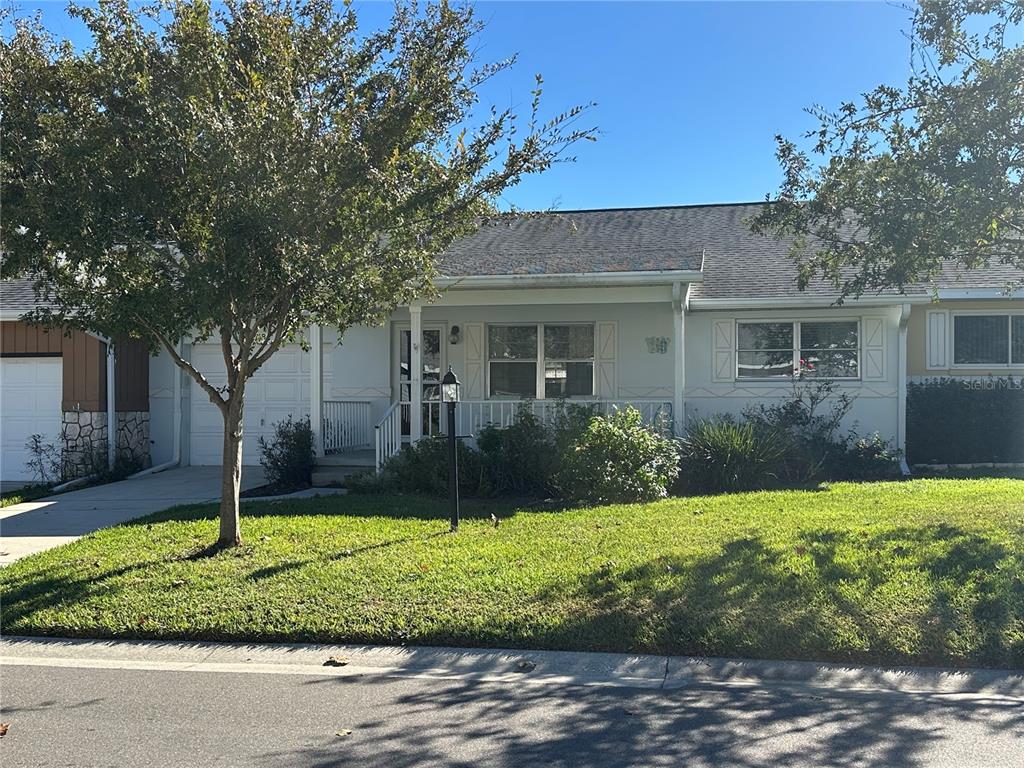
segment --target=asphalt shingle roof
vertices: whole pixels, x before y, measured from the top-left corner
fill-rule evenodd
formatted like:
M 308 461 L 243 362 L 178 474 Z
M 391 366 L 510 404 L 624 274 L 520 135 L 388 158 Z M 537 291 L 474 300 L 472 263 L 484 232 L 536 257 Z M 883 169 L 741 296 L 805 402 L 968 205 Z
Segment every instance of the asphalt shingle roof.
M 747 222 L 764 202 L 648 208 L 601 209 L 533 214 L 506 218 L 484 225 L 476 233 L 455 243 L 439 260 L 440 273 L 453 277 L 654 271 L 703 270 L 703 282 L 692 284 L 691 299 L 717 299 L 798 298 L 802 296 L 835 297 L 835 288 L 821 280 L 813 283 L 802 293 L 797 289 L 797 271 L 789 255 L 791 241 L 753 234 Z M 967 272 L 951 264 L 931 285 L 908 286 L 904 293 L 922 295 L 936 288 L 1002 288 L 1011 283 L 1024 284 L 1024 271 L 1001 265 Z M 37 306 L 30 280 L 0 280 L 0 308 L 25 311 Z M 897 291 L 887 290 L 882 295 L 895 295 Z
M 690 298 L 741 299 L 812 296 L 834 297 L 837 291 L 826 281 L 816 280 L 801 293 L 797 287 L 797 271 L 788 253 L 793 241 L 754 234 L 746 221 L 765 203 L 741 203 L 649 208 L 582 210 L 528 215 L 485 225 L 476 233 L 456 243 L 439 260 L 442 273 L 452 276 L 483 275 L 594 273 L 700 269 L 703 263 L 703 282 L 693 284 Z M 1010 283 L 1024 283 L 1024 271 L 1001 265 L 966 272 L 951 264 L 932 284 L 907 286 L 903 293 L 922 295 L 936 288 L 978 287 L 1001 288 Z M 878 293 L 898 296 L 894 288 Z
M 693 237 L 693 218 L 682 208 L 593 210 L 532 214 L 487 223 L 475 233 L 455 243 L 438 259 L 441 272 L 447 276 L 595 273 L 700 269 L 702 243 Z
M 26 312 L 39 307 L 53 306 L 49 302 L 37 300 L 33 287 L 33 281 L 25 278 L 15 278 L 0 281 L 0 309 L 8 311 Z

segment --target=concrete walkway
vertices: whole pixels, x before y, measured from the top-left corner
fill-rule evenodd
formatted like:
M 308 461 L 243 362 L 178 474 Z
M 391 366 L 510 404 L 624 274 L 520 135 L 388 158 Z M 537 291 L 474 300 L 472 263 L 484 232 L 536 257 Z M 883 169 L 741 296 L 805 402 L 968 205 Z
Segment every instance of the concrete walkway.
M 220 467 L 183 467 L 137 478 L 87 488 L 10 506 L 0 509 L 0 565 L 5 565 L 25 556 L 64 544 L 96 530 L 179 505 L 215 501 L 220 498 Z M 266 484 L 261 467 L 243 467 L 242 490 Z

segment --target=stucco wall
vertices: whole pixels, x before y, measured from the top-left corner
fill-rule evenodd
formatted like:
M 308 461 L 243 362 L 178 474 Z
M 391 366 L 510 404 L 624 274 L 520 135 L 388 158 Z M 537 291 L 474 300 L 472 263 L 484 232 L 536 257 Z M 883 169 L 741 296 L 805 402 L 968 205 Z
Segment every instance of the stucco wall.
M 878 431 L 885 439 L 896 440 L 897 431 L 898 329 L 900 309 L 896 308 L 833 308 L 822 310 L 757 310 L 725 312 L 693 312 L 686 318 L 686 419 L 705 418 L 717 413 L 740 414 L 744 408 L 758 402 L 780 402 L 794 393 L 790 382 L 737 380 L 730 375 L 729 380 L 715 374 L 715 353 L 730 351 L 715 348 L 715 322 L 771 320 L 779 321 L 857 319 L 861 321 L 861 346 L 865 344 L 865 321 L 870 318 L 883 318 L 883 346 L 881 353 L 884 364 L 881 375 L 871 378 L 862 370 L 862 380 L 839 382 L 840 389 L 854 397 L 855 402 L 844 426 L 864 433 Z M 861 349 L 862 369 L 864 365 L 864 349 Z
M 466 326 L 498 323 L 581 322 L 613 324 L 616 330 L 614 399 L 648 398 L 672 401 L 675 383 L 674 324 L 670 287 L 664 286 L 638 289 L 595 288 L 449 292 L 436 304 L 422 308 L 422 326 L 441 329 L 445 359 L 465 381 L 467 358 Z M 715 371 L 715 323 L 743 320 L 802 320 L 850 318 L 860 320 L 862 345 L 869 320 L 879 329 L 872 348 L 874 373 L 839 386 L 857 399 L 845 426 L 865 432 L 878 432 L 888 439 L 896 439 L 898 403 L 899 306 L 887 307 L 852 307 L 798 310 L 693 311 L 686 316 L 686 418 L 697 418 L 725 412 L 737 414 L 754 402 L 781 401 L 794 393 L 787 381 L 736 381 L 733 371 L 726 377 Z M 398 329 L 410 325 L 409 309 L 398 309 L 383 326 L 351 328 L 339 342 L 337 332 L 324 328 L 324 399 L 370 400 L 375 423 L 397 396 L 395 370 Z M 165 354 L 150 360 L 150 382 L 152 462 L 165 462 L 172 455 L 173 366 Z M 183 456 L 187 462 L 189 403 L 183 402 Z M 461 326 L 462 336 L 455 345 L 447 339 L 453 325 Z M 182 389 L 184 400 L 193 388 L 186 382 Z M 299 375 L 308 376 L 306 364 Z
M 913 378 L 951 376 L 1024 375 L 1024 366 L 1002 367 L 973 366 L 969 367 L 952 366 L 952 314 L 957 311 L 991 311 L 995 314 L 1011 311 L 1024 311 L 1024 299 L 1007 297 L 987 300 L 948 300 L 913 306 L 908 327 L 908 375 Z M 931 339 L 928 330 L 928 314 L 935 311 L 946 313 L 939 318 L 947 336 L 945 340 Z M 928 346 L 930 342 L 946 344 L 945 364 L 929 368 Z

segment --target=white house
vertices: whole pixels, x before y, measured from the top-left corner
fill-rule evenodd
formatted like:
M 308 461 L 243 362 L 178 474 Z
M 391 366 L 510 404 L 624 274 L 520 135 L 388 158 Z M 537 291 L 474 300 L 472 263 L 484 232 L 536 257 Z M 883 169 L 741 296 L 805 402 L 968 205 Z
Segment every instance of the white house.
M 792 395 L 795 370 L 805 378 L 828 377 L 856 398 L 848 424 L 905 445 L 905 387 L 910 376 L 1024 374 L 1024 271 L 996 267 L 963 275 L 951 270 L 930 285 L 883 292 L 836 304 L 834 291 L 822 282 L 799 292 L 787 242 L 752 235 L 746 223 L 757 204 L 572 211 L 530 216 L 487 225 L 440 257 L 442 297 L 437 302 L 402 307 L 383 326 L 351 328 L 341 339 L 333 329 L 309 328 L 310 353 L 293 344 L 278 352 L 247 386 L 244 463 L 258 462 L 258 438 L 287 416 L 311 416 L 323 464 L 378 463 L 408 442 L 443 430 L 437 381 L 450 364 L 464 385 L 457 431 L 471 435 L 486 423 L 507 423 L 521 406 L 543 415 L 562 398 L 606 408 L 632 403 L 651 421 L 659 419 L 680 431 L 688 420 Z M 148 378 L 151 463 L 220 464 L 221 416 L 199 388 L 162 354 L 151 360 Z M 224 379 L 220 349 L 183 340 L 183 353 L 214 382 Z

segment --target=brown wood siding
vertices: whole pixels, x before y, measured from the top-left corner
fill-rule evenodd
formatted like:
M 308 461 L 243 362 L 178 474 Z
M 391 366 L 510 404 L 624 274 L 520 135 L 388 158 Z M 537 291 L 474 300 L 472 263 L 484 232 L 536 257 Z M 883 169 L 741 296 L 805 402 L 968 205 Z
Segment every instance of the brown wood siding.
M 149 367 L 150 357 L 148 348 L 141 342 L 128 339 L 121 339 L 115 345 L 116 364 L 115 369 L 115 398 L 117 411 L 149 411 Z
M 106 411 L 105 346 L 98 338 L 75 329 L 70 336 L 64 336 L 63 355 L 64 359 L 63 410 L 68 411 Z
M 65 333 L 18 321 L 3 321 L 0 325 L 0 354 L 7 356 L 15 355 L 28 356 L 60 355 L 63 359 L 62 410 L 106 411 L 105 346 L 98 338 L 79 330 Z
M 78 330 L 72 331 L 68 334 L 19 321 L 3 321 L 0 325 L 0 356 L 62 356 L 63 362 L 62 409 L 66 411 L 106 411 L 106 345 L 94 336 Z M 125 339 L 115 345 L 116 411 L 149 411 L 149 351 L 145 345 L 135 340 Z
M 40 355 L 56 355 L 61 353 L 63 341 L 60 331 L 49 331 L 39 326 L 31 326 L 19 321 L 5 321 L 0 324 L 0 355 L 17 356 Z

